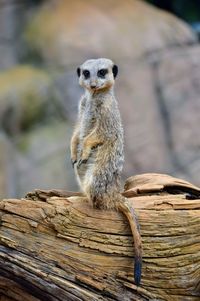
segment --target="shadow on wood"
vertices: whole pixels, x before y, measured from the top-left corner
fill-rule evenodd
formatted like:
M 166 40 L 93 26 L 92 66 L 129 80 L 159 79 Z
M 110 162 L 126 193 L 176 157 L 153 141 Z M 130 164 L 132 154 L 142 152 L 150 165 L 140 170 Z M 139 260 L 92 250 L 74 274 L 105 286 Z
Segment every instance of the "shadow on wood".
M 0 201 L 0 216 L 1 220 L 0 235 L 0 301 L 26 301 L 51 300 L 55 301 L 110 300 L 126 301 L 131 300 L 159 300 L 180 301 L 199 300 L 200 292 L 200 189 L 187 182 L 166 175 L 154 174 L 145 174 L 129 178 L 126 182 L 124 195 L 128 198 L 134 207 L 140 223 L 143 246 L 143 258 L 142 279 L 140 288 L 134 285 L 133 275 L 134 257 L 132 236 L 127 221 L 119 212 L 94 210 L 81 193 L 54 190 L 48 191 L 36 190 L 29 194 L 23 199 L 8 199 Z

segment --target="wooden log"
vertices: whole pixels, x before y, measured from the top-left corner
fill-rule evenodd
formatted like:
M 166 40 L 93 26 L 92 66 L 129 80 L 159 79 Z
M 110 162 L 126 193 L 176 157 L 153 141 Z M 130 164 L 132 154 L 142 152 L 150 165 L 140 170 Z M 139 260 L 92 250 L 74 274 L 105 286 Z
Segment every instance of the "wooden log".
M 141 286 L 136 288 L 133 278 L 134 254 L 133 242 L 128 223 L 121 213 L 112 211 L 101 211 L 93 209 L 81 193 L 76 193 L 54 190 L 47 191 L 37 190 L 20 199 L 5 199 L 0 202 L 0 301 L 31 301 L 46 300 L 61 301 L 118 300 L 123 301 L 136 300 L 141 301 L 145 300 L 194 301 L 200 300 L 200 189 L 187 182 L 164 175 L 146 174 L 129 178 L 126 182 L 124 195 L 129 198 L 138 216 L 141 230 L 143 249 L 143 261 Z

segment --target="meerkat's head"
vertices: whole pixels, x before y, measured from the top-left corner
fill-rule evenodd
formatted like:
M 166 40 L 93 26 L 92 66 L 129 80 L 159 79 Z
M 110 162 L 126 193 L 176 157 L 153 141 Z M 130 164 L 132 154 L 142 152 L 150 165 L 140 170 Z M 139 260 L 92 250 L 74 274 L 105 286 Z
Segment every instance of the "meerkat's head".
M 113 85 L 118 72 L 118 68 L 111 60 L 104 58 L 100 58 L 98 59 L 94 59 L 88 60 L 81 65 L 81 66 L 77 68 L 77 73 L 79 77 L 79 84 L 84 88 L 92 92 L 97 91 L 99 91 L 111 88 Z

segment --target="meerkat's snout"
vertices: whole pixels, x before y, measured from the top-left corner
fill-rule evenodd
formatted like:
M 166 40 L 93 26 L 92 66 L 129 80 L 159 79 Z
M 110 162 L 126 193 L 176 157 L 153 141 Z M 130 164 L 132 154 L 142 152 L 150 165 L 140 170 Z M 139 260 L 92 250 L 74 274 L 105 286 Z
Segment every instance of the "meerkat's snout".
M 97 84 L 93 82 L 90 83 L 90 88 L 93 89 L 97 88 Z

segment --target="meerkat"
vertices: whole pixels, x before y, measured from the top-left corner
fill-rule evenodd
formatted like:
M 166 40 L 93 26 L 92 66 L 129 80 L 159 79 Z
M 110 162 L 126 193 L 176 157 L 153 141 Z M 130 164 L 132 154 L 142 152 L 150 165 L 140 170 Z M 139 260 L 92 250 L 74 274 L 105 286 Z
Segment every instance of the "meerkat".
M 82 190 L 86 196 L 91 202 L 94 208 L 102 210 L 116 209 L 122 212 L 127 218 L 129 222 L 134 240 L 135 252 L 134 277 L 136 285 L 140 284 L 141 277 L 142 255 L 141 238 L 139 230 L 139 226 L 133 209 L 126 198 L 122 196 L 120 192 L 121 186 L 121 175 L 124 159 L 124 137 L 122 124 L 117 102 L 114 93 L 113 87 L 118 71 L 118 67 L 109 59 L 102 58 L 88 60 L 76 69 L 79 79 L 79 83 L 85 90 L 85 94 L 81 97 L 78 118 L 71 141 L 71 158 L 73 167 L 74 167 L 77 179 Z

